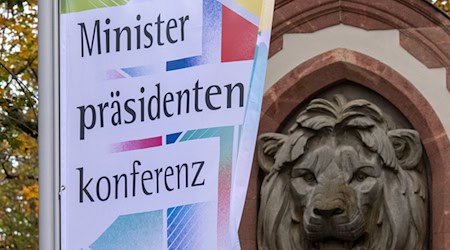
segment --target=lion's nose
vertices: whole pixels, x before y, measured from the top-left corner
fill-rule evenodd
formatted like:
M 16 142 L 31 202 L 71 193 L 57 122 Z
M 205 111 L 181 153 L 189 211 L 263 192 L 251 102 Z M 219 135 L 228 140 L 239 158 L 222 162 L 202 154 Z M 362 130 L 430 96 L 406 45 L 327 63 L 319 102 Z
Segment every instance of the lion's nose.
M 315 214 L 324 218 L 330 218 L 334 216 L 339 215 L 344 213 L 344 209 L 339 207 L 335 207 L 337 208 L 324 209 L 316 208 L 313 209 L 314 214 Z

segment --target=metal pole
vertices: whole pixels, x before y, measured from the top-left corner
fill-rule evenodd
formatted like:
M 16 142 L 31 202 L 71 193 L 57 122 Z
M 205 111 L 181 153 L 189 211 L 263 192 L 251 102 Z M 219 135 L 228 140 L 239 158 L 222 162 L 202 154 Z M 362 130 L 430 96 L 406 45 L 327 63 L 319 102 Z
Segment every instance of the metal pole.
M 60 248 L 59 239 L 59 202 L 58 200 L 59 172 L 59 103 L 58 98 L 59 94 L 58 85 L 59 79 L 58 54 L 58 4 L 56 0 L 46 0 L 38 2 L 39 38 L 38 36 L 39 48 L 39 140 L 39 194 L 40 198 L 39 219 L 39 248 L 47 250 L 56 249 Z

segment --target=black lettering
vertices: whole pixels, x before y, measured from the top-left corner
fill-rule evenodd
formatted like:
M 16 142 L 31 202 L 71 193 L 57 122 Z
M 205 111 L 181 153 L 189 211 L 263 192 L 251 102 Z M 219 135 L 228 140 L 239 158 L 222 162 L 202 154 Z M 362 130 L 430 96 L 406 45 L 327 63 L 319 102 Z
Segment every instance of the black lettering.
M 142 189 L 144 193 L 144 194 L 148 195 L 152 195 L 153 193 L 154 192 L 149 192 L 145 186 L 145 181 L 153 179 L 153 175 L 152 175 L 151 171 L 147 170 L 142 173 L 141 179 Z M 150 176 L 146 178 L 145 175 L 147 174 Z
M 180 189 L 181 188 L 180 181 L 181 170 L 184 168 L 185 176 L 185 186 L 187 189 L 189 181 L 188 180 L 188 165 L 186 164 L 182 164 L 181 166 L 179 165 L 176 166 L 177 170 L 178 184 L 178 189 Z
M 136 49 L 140 49 L 141 45 L 141 37 L 140 39 L 141 33 L 141 29 L 140 31 L 141 26 L 140 25 L 136 25 L 138 26 L 135 26 L 136 32 Z M 140 21 L 141 17 L 140 15 L 137 15 L 136 18 L 137 21 Z
M 124 31 L 126 32 L 127 36 L 126 35 L 127 46 L 127 50 L 131 50 L 131 31 L 130 27 L 125 27 L 121 29 L 119 28 L 114 29 L 114 30 L 116 34 L 116 52 L 119 52 L 121 48 L 121 36 Z
M 153 42 L 153 37 L 149 31 L 148 32 L 148 27 L 152 27 L 152 25 L 153 24 L 149 23 L 144 26 L 144 34 L 148 39 L 148 44 L 144 44 L 144 48 L 150 48 L 152 46 Z
M 148 106 L 148 116 L 152 121 L 158 119 L 160 119 L 160 85 L 159 83 L 155 85 L 157 89 L 157 91 L 156 95 L 152 95 L 149 99 Z M 154 100 L 156 105 L 156 114 L 153 114 L 153 110 L 152 107 L 155 107 L 154 105 L 152 106 Z
M 244 87 L 242 83 L 236 83 L 232 88 L 231 84 L 225 85 L 225 87 L 227 90 L 227 108 L 231 108 L 232 106 L 232 93 L 235 87 L 238 87 L 239 89 L 239 107 L 243 107 L 244 103 Z
M 115 180 L 115 199 L 118 199 L 119 184 L 121 179 L 124 178 L 124 197 L 127 198 L 128 191 L 127 188 L 128 187 L 127 176 L 125 174 L 121 174 L 119 178 L 118 174 L 113 176 Z
M 161 24 L 165 23 L 163 22 L 165 21 L 161 21 L 161 14 L 159 14 L 157 18 L 157 21 L 155 23 L 157 26 L 157 41 L 158 45 L 162 46 L 163 45 L 165 44 L 161 41 Z
M 174 189 L 169 187 L 167 177 L 173 176 L 174 174 L 173 168 L 170 166 L 168 166 L 165 170 L 164 178 L 166 190 L 171 191 L 175 190 Z M 169 175 L 168 170 L 170 170 L 170 174 Z
M 169 113 L 169 111 L 167 109 L 167 103 L 172 102 L 174 99 L 173 94 L 169 92 L 165 94 L 164 98 L 164 102 L 163 109 L 166 117 L 172 117 L 173 115 L 173 113 Z M 171 98 L 168 98 L 169 97 Z
M 94 178 L 90 178 L 86 185 L 83 186 L 84 181 L 83 180 L 83 168 L 77 168 L 78 172 L 79 170 L 80 180 L 80 184 L 79 188 L 80 192 L 79 199 L 80 203 L 83 203 L 83 199 L 84 195 L 82 194 L 85 194 L 90 201 L 93 202 L 94 202 L 94 200 L 88 190 L 88 187 L 93 179 Z
M 197 80 L 196 84 L 195 82 L 195 87 L 193 88 L 194 92 L 195 100 L 195 108 L 196 112 L 200 112 L 203 110 L 199 108 L 199 90 L 203 89 L 203 87 L 201 87 L 197 86 L 199 85 L 199 81 Z
M 215 85 L 211 85 L 213 86 L 208 87 L 206 91 L 205 100 L 207 107 L 211 110 L 217 110 L 221 108 L 221 106 L 214 106 L 211 102 L 211 101 L 210 97 L 213 95 L 219 95 L 221 94 L 221 90 L 219 86 Z M 213 89 L 215 88 L 215 90 L 213 93 Z
M 185 39 L 185 23 L 188 19 L 189 21 L 189 15 L 187 15 L 187 16 L 179 18 L 179 19 L 181 23 L 181 41 L 184 41 Z
M 135 99 L 130 99 L 126 101 L 124 105 L 124 108 L 127 113 L 131 115 L 131 120 L 124 120 L 125 124 L 129 124 L 133 123 L 136 119 L 136 113 L 129 105 L 130 101 L 131 102 L 135 103 Z
M 98 179 L 96 187 L 97 194 L 97 198 L 101 201 L 105 201 L 109 199 L 111 191 L 111 187 L 110 180 L 105 176 L 102 177 Z M 100 192 L 101 194 L 101 187 L 100 189 L 101 181 L 104 180 L 105 180 L 107 185 L 107 188 L 106 197 L 102 198 Z
M 175 19 L 170 19 L 167 24 L 166 28 L 166 32 L 167 40 L 171 43 L 176 43 L 177 41 L 177 39 L 173 39 L 170 32 L 171 29 L 177 28 L 177 23 Z
M 195 165 L 199 165 L 196 173 L 192 182 L 192 185 L 190 186 L 200 186 L 204 185 L 205 181 L 205 179 L 202 179 L 204 180 L 200 183 L 197 183 L 197 178 L 198 178 L 201 171 L 204 165 L 204 161 L 200 161 L 202 162 L 196 162 L 192 163 L 192 167 L 193 169 Z
M 112 125 L 117 126 L 117 125 L 121 125 L 121 106 L 119 101 L 113 101 L 111 104 L 111 109 L 114 109 L 115 105 L 117 107 L 116 112 L 112 115 L 111 120 Z M 116 94 L 117 97 L 119 97 L 121 92 L 117 91 Z
M 106 53 L 109 53 L 110 51 L 110 29 L 108 28 L 103 31 L 105 34 L 106 51 Z M 108 17 L 105 21 L 105 22 L 107 25 L 110 24 L 110 20 Z
M 78 23 L 81 29 L 81 57 L 84 57 L 84 49 L 85 39 L 86 41 L 87 47 L 89 55 L 90 57 L 92 54 L 95 40 L 97 43 L 97 53 L 101 55 L 100 30 L 100 22 L 101 21 L 97 20 L 95 22 L 91 41 L 89 41 L 88 35 L 86 30 L 85 23 Z
M 80 111 L 80 140 L 84 140 L 85 138 L 85 129 L 91 130 L 95 125 L 96 123 L 96 114 L 94 106 L 90 105 L 87 106 L 83 106 L 77 107 Z M 86 113 L 85 113 L 88 108 L 91 112 L 91 121 L 90 125 L 88 125 L 85 123 L 85 119 Z
M 141 122 L 143 122 L 145 117 L 145 106 L 144 99 L 143 97 L 139 99 L 141 110 Z M 141 87 L 140 92 L 143 94 L 145 91 L 144 87 Z
M 100 127 L 104 127 L 104 109 L 109 106 L 109 103 L 103 103 L 105 104 L 101 103 L 103 104 L 98 104 L 99 109 L 100 113 Z
M 182 92 L 180 91 L 176 92 L 176 93 L 178 97 L 178 115 L 182 114 L 181 113 L 181 108 L 183 96 L 186 96 L 186 114 L 189 114 L 190 100 L 190 93 L 187 89 Z
M 161 168 L 159 169 L 155 169 L 156 177 L 156 193 L 159 193 L 159 177 L 161 172 L 162 174 L 163 169 Z
M 133 185 L 132 186 L 132 196 L 134 197 L 136 194 L 136 175 L 140 173 L 138 172 L 136 172 L 136 165 L 140 166 L 141 165 L 140 161 L 137 161 L 137 160 L 133 162 L 133 172 L 131 174 L 133 179 L 132 180 Z

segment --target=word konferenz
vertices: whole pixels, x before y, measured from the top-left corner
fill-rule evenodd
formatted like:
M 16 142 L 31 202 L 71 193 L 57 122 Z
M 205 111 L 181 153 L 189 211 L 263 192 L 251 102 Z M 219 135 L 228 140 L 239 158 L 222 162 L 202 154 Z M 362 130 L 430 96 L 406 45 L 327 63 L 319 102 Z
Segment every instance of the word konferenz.
M 193 87 L 172 92 L 171 91 L 163 92 L 159 83 L 155 84 L 150 92 L 146 92 L 145 88 L 141 86 L 138 98 L 120 98 L 120 91 L 114 91 L 110 92 L 112 100 L 95 104 L 89 104 L 76 107 L 79 112 L 79 140 L 85 140 L 87 131 L 98 128 L 102 128 L 106 126 L 113 126 L 113 127 L 140 122 L 152 121 L 186 114 L 192 113 L 200 113 L 206 110 L 216 111 L 221 109 L 242 108 L 244 105 L 244 85 L 240 82 L 233 84 L 201 86 L 198 79 Z
M 193 187 L 204 186 L 206 181 L 205 176 L 201 173 L 206 161 L 186 163 L 179 164 L 175 166 L 168 166 L 164 168 L 157 168 L 153 170 L 142 168 L 140 173 L 137 169 L 141 165 L 141 161 L 135 160 L 132 166 L 132 171 L 128 174 L 124 173 L 115 175 L 111 177 L 105 176 L 101 176 L 100 178 L 86 177 L 84 171 L 83 167 L 77 169 L 79 173 L 79 204 L 87 201 L 91 202 L 100 201 L 106 201 L 110 199 L 116 199 L 132 197 L 143 194 L 148 196 L 162 192 L 171 192 L 175 190 L 187 189 Z

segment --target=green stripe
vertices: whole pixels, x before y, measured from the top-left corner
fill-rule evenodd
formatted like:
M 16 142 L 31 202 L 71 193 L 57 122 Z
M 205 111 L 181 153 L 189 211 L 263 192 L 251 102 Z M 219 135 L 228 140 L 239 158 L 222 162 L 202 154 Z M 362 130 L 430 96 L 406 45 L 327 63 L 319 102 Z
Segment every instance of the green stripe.
M 196 130 L 191 130 L 187 132 L 186 132 L 182 139 L 179 141 L 185 141 L 189 140 L 189 139 L 191 136 L 195 131 Z
M 131 0 L 61 0 L 61 13 L 63 14 L 84 11 L 94 9 L 109 7 L 120 6 L 125 5 Z

